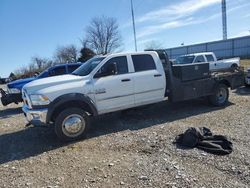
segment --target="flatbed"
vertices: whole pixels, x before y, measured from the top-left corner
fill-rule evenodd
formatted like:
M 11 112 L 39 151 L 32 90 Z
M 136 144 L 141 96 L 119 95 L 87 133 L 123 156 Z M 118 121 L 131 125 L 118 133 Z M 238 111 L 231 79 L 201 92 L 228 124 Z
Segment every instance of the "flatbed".
M 209 70 L 209 63 L 203 63 L 180 65 L 174 65 L 168 60 L 168 56 L 164 50 L 156 50 L 162 62 L 166 76 L 166 94 L 171 102 L 175 102 L 193 99 L 201 97 L 208 97 L 213 104 L 219 106 L 225 105 L 224 104 L 220 104 L 212 100 L 219 92 L 223 93 L 228 95 L 228 88 L 233 90 L 239 87 L 244 86 L 244 68 L 240 67 L 230 68 L 220 70 L 212 71 Z M 227 99 L 228 99 L 228 96 L 223 96 Z M 222 87 L 221 91 L 220 91 L 220 87 Z

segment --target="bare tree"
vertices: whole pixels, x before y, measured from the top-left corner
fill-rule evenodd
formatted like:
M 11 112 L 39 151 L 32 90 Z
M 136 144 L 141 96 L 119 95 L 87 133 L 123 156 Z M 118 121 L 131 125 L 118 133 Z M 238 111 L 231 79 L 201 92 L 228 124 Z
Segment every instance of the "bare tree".
M 18 79 L 21 78 L 30 77 L 28 76 L 29 74 L 29 68 L 26 66 L 22 66 L 22 67 L 16 70 L 15 70 L 14 74 L 16 75 Z
M 87 61 L 88 60 L 94 56 L 95 56 L 95 54 L 91 49 L 84 47 L 80 50 L 80 57 L 79 55 L 78 61 L 83 62 Z
M 31 62 L 28 66 L 28 68 L 29 72 L 33 72 L 37 70 L 36 65 L 35 63 Z
M 17 79 L 18 78 L 23 78 L 27 77 L 34 76 L 35 73 L 40 72 L 41 72 L 49 67 L 51 67 L 54 63 L 53 61 L 46 58 L 42 58 L 37 56 L 33 56 L 31 59 L 31 60 L 30 64 L 21 67 L 14 72 Z
M 95 17 L 97 18 L 93 18 L 89 25 L 86 29 L 86 37 L 82 40 L 83 46 L 83 47 L 88 48 L 94 50 L 96 54 L 106 54 L 117 50 L 121 45 L 121 36 L 118 29 L 119 27 L 117 22 L 116 19 L 112 18 L 104 17 Z
M 46 58 L 42 58 L 37 56 L 33 56 L 31 59 L 31 65 L 30 63 L 29 67 L 32 72 L 34 69 L 36 69 L 36 71 L 40 71 L 44 69 L 45 66 L 46 68 L 46 64 L 47 64 L 49 60 Z M 32 68 L 33 70 L 31 70 Z
M 55 56 L 55 62 L 60 64 L 61 63 L 76 63 L 78 58 L 78 51 L 76 46 L 72 45 L 67 45 L 69 46 L 61 46 L 56 49 Z
M 154 40 L 147 42 L 145 45 L 145 50 L 150 50 L 161 49 L 162 48 L 162 44 L 160 42 Z

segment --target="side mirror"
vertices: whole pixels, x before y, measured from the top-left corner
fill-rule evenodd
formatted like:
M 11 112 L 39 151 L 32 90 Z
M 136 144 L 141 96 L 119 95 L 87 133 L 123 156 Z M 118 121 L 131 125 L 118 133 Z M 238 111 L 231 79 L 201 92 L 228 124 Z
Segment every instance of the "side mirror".
M 117 72 L 117 65 L 114 61 L 114 63 L 108 64 L 107 67 L 106 66 L 103 70 L 101 69 L 95 74 L 94 78 L 98 78 L 108 76 L 117 74 L 118 70 Z

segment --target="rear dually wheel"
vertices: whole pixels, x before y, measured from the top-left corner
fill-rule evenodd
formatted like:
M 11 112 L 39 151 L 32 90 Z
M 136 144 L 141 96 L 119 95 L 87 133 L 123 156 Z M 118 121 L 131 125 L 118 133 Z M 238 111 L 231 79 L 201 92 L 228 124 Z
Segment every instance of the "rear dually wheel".
M 220 85 L 216 86 L 215 91 L 213 95 L 209 96 L 209 101 L 212 105 L 217 106 L 219 107 L 224 106 L 228 103 L 229 93 L 228 87 L 224 84 L 218 84 Z

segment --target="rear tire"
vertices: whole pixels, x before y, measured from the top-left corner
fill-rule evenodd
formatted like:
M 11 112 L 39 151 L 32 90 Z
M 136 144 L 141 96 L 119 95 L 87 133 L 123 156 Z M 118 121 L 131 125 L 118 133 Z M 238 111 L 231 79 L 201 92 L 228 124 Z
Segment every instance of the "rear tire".
M 89 118 L 86 112 L 83 110 L 79 108 L 69 108 L 64 110 L 56 117 L 55 122 L 55 132 L 58 137 L 61 141 L 72 141 L 80 139 L 84 136 L 89 126 Z
M 224 106 L 228 103 L 229 93 L 228 87 L 224 84 L 218 84 L 220 85 L 216 86 L 214 95 L 209 96 L 209 102 L 214 106 L 215 106 L 219 107 Z

